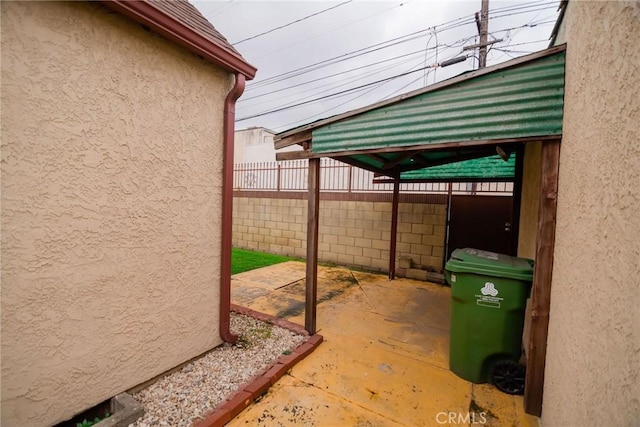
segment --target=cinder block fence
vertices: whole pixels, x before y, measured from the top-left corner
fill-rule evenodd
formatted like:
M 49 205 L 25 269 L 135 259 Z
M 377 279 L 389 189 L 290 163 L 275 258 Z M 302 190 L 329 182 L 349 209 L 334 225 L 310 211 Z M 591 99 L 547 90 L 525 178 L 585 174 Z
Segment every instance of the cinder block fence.
M 390 194 L 322 193 L 320 205 L 319 260 L 388 273 L 391 221 L 391 207 Z M 233 246 L 298 257 L 306 257 L 307 202 L 305 193 L 275 193 L 237 192 L 234 198 L 233 221 Z M 397 258 L 410 257 L 413 264 L 432 271 L 441 271 L 443 262 L 446 216 L 446 195 L 422 194 L 406 195 L 402 193 L 399 208 L 397 238 Z M 339 200 L 349 198 L 354 200 Z
M 392 184 L 375 182 L 373 173 L 330 159 L 321 159 L 321 179 L 319 233 L 319 260 L 388 273 L 392 208 Z M 304 258 L 306 254 L 307 196 L 307 161 L 293 161 L 244 164 L 237 164 L 234 171 L 233 246 Z M 449 194 L 487 193 L 504 194 L 511 192 L 511 183 L 480 183 L 472 186 L 466 183 L 402 183 L 400 187 L 397 231 L 396 272 L 399 276 L 425 278 L 426 271 L 441 272 L 443 267 L 448 199 Z

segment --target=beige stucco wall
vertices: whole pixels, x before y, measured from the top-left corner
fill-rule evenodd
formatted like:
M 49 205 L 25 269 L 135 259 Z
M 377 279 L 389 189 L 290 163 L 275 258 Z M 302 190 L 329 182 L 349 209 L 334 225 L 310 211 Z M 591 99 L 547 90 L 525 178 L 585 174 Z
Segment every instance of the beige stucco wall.
M 388 272 L 392 206 L 389 202 L 320 200 L 318 256 L 320 260 L 372 270 Z M 299 257 L 306 257 L 307 200 L 267 198 L 234 197 L 233 246 Z M 399 203 L 398 214 L 397 257 L 411 257 L 413 262 L 439 271 L 442 267 L 446 217 L 446 204 Z
M 570 1 L 565 18 L 567 49 L 565 108 L 561 151 L 556 236 L 542 421 L 543 426 L 578 426 L 591 425 L 636 426 L 640 417 L 640 125 L 640 50 L 637 45 L 640 32 L 640 2 L 592 2 Z
M 2 2 L 2 253 L 2 426 L 43 426 L 58 422 L 202 353 L 220 343 L 218 327 L 223 102 L 232 82 L 230 75 L 95 3 Z
M 517 255 L 520 257 L 535 259 L 540 188 L 541 170 L 540 158 L 541 154 L 541 142 L 532 142 L 526 144 L 524 153 L 521 204 L 519 224 L 518 245 Z

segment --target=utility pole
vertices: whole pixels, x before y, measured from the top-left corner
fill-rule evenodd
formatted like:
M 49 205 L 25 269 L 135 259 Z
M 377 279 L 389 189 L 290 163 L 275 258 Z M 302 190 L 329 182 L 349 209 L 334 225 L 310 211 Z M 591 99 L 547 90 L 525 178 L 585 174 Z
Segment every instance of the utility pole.
M 479 42 L 480 43 L 463 47 L 463 50 L 475 50 L 477 47 L 479 51 L 478 60 L 478 68 L 482 68 L 486 67 L 487 51 L 488 46 L 502 41 L 505 39 L 496 39 L 492 41 L 488 41 L 488 32 L 489 10 L 489 0 L 481 0 L 481 13 L 475 12 L 475 19 L 479 36 Z
M 480 38 L 479 43 L 479 68 L 483 68 L 486 67 L 487 48 L 488 24 L 488 18 L 489 0 L 481 0 L 481 7 L 480 18 L 476 12 L 476 21 L 478 28 Z
M 478 27 L 479 37 L 479 69 L 486 67 L 487 47 L 488 25 L 488 6 L 489 0 L 481 0 L 481 6 L 480 19 L 478 19 L 478 13 L 475 14 L 476 19 L 476 23 Z M 472 195 L 476 195 L 477 189 L 477 182 L 472 182 Z

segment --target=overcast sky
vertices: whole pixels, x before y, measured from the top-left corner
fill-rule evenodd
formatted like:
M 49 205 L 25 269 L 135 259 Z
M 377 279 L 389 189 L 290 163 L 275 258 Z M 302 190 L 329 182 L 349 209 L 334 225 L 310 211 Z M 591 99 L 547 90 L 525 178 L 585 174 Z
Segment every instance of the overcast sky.
M 481 8 L 481 1 L 440 1 L 422 0 L 329 2 L 325 1 L 191 1 L 258 71 L 255 79 L 249 82 L 236 110 L 236 130 L 258 125 L 279 132 L 323 118 L 371 104 L 477 68 L 477 51 L 463 51 L 462 47 L 477 43 L 478 32 L 473 16 Z M 487 62 L 488 66 L 549 47 L 550 34 L 557 16 L 558 1 L 489 1 L 489 40 L 503 39 L 490 50 Z M 465 61 L 448 67 L 421 69 L 461 55 L 470 55 Z M 247 41 L 243 40 L 288 24 L 319 12 L 312 17 Z M 296 71 L 297 76 L 279 75 L 310 66 L 316 69 Z M 348 90 L 375 82 L 380 82 L 352 91 Z M 335 97 L 326 97 L 342 91 L 348 91 Z M 306 103 L 300 106 L 289 108 L 292 104 Z M 241 119 L 255 115 L 259 116 L 245 120 Z M 283 108 L 280 112 L 268 113 Z

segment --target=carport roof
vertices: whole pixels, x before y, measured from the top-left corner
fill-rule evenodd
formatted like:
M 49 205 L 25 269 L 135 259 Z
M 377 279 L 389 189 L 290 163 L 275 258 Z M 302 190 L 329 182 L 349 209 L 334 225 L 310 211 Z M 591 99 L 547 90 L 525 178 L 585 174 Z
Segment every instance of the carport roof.
M 487 157 L 456 162 L 415 170 L 406 171 L 400 174 L 400 181 L 405 182 L 439 182 L 460 181 L 464 182 L 485 181 L 505 181 L 509 182 L 514 180 L 516 167 L 516 160 L 514 154 L 505 161 L 497 155 Z M 387 183 L 393 181 L 393 179 L 382 176 L 374 179 L 374 183 Z
M 403 180 L 423 180 L 498 179 L 505 180 L 513 177 L 514 163 L 512 159 L 504 163 L 496 154 L 496 146 L 509 155 L 521 142 L 557 139 L 562 133 L 565 56 L 565 46 L 561 45 L 484 69 L 465 73 L 456 77 L 386 101 L 309 124 L 275 135 L 276 150 L 294 144 L 304 145 L 305 151 L 277 153 L 277 160 L 301 158 L 331 157 L 375 172 L 379 174 Z

